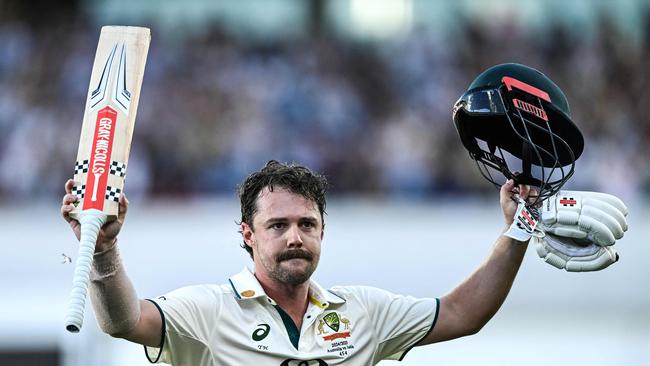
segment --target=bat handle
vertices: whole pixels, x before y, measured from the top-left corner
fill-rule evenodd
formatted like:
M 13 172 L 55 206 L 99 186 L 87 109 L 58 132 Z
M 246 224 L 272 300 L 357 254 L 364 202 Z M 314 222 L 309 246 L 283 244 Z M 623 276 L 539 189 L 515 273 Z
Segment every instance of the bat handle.
M 91 209 L 80 212 L 78 219 L 81 225 L 80 243 L 78 255 L 74 273 L 72 289 L 68 306 L 66 320 L 66 330 L 73 333 L 78 333 L 82 327 L 90 274 L 96 242 L 100 229 L 107 220 L 107 215 L 101 211 L 94 209 Z

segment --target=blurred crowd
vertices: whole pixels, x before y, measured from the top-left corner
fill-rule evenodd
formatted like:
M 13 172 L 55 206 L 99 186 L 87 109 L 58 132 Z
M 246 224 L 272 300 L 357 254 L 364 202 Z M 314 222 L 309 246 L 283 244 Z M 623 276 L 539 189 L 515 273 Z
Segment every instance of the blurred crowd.
M 568 95 L 574 120 L 586 137 L 586 148 L 570 186 L 577 189 L 605 190 L 628 199 L 650 194 L 650 86 L 647 74 L 650 64 L 650 32 L 636 38 L 627 36 L 604 15 L 589 35 L 562 23 L 531 29 L 506 19 L 496 24 L 460 18 L 456 27 L 441 35 L 417 28 L 403 39 L 389 42 L 358 42 L 323 33 L 283 42 L 243 43 L 216 25 L 201 35 L 180 41 L 154 36 L 148 59 L 127 179 L 127 191 L 145 195 L 190 195 L 200 193 L 232 193 L 245 175 L 271 159 L 303 163 L 327 175 L 336 194 L 388 195 L 412 197 L 493 193 L 463 149 L 451 120 L 452 105 L 482 69 L 501 62 L 519 62 L 535 67 L 550 76 Z M 72 175 L 88 82 L 99 29 L 76 20 L 35 28 L 19 21 L 0 23 L 0 198 L 60 196 L 64 181 Z

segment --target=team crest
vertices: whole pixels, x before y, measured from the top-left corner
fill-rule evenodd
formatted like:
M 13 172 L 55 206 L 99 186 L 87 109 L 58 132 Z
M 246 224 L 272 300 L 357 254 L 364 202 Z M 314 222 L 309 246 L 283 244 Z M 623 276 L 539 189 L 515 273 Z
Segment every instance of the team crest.
M 326 325 L 336 332 L 339 330 L 340 320 L 340 319 L 337 313 L 333 312 L 324 316 L 323 319 Z
M 353 352 L 355 348 L 351 332 L 351 324 L 350 320 L 341 314 L 334 312 L 326 313 L 321 319 L 318 320 L 317 331 L 317 335 L 322 337 L 323 341 L 326 341 L 325 346 L 328 354 L 334 353 L 342 357 L 346 357 Z
M 351 336 L 350 329 L 350 320 L 342 316 L 335 312 L 331 312 L 323 316 L 318 325 L 318 335 L 322 336 L 324 340 L 328 341 L 332 341 L 336 339 L 343 338 L 347 338 Z M 325 328 L 325 324 L 329 328 L 330 329 Z M 332 335 L 332 330 L 334 332 Z

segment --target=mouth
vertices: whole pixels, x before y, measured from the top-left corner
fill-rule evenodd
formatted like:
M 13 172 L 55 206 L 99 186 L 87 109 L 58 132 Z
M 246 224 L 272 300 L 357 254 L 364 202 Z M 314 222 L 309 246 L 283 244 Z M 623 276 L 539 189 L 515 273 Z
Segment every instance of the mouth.
M 309 262 L 307 259 L 303 258 L 293 258 L 289 259 L 286 259 L 280 262 L 283 263 L 297 263 L 295 264 L 302 262 Z

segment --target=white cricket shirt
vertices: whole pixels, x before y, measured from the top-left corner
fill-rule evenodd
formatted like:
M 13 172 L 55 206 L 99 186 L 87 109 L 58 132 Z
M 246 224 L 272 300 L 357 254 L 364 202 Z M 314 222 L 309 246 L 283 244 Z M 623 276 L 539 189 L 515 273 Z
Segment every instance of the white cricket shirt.
M 402 360 L 404 354 L 433 329 L 438 315 L 439 301 L 434 298 L 421 299 L 393 294 L 377 288 L 357 286 L 338 286 L 327 291 L 311 280 L 309 295 L 310 302 L 300 330 L 296 329 L 295 324 L 265 293 L 254 275 L 247 268 L 230 278 L 229 284 L 189 286 L 173 291 L 152 301 L 161 311 L 164 325 L 161 348 L 146 347 L 147 356 L 151 362 L 165 362 L 174 365 L 233 365 L 278 366 L 373 365 L 384 359 Z

